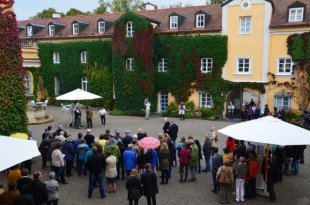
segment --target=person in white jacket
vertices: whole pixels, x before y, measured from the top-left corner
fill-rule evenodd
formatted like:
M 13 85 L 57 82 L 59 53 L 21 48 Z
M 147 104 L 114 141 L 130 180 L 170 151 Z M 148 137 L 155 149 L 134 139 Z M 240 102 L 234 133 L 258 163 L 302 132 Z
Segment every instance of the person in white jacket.
M 113 192 L 114 193 L 116 192 L 117 170 L 116 166 L 117 162 L 117 158 L 113 155 L 112 156 L 111 152 L 107 152 L 106 165 L 106 171 L 105 171 L 108 187 L 108 188 L 107 192 L 109 193 Z
M 52 153 L 52 167 L 56 175 L 56 180 L 60 182 L 59 177 L 61 178 L 61 183 L 64 184 L 69 184 L 65 181 L 64 174 L 65 169 L 64 166 L 64 156 L 60 149 L 61 148 L 61 144 L 59 142 L 57 145 L 56 143 L 56 148 Z

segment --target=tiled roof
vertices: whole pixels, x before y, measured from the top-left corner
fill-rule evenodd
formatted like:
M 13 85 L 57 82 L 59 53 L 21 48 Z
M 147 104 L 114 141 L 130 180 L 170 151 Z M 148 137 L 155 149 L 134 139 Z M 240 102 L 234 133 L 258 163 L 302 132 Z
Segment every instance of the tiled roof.
M 158 31 L 160 33 L 183 32 L 209 31 L 220 31 L 222 24 L 222 9 L 220 4 L 215 4 L 213 5 L 196 6 L 177 8 L 161 9 L 155 10 L 151 10 L 139 11 L 140 14 L 155 20 L 161 22 L 160 27 Z M 196 28 L 195 21 L 195 13 L 200 11 L 204 11 L 203 12 L 210 15 L 211 17 L 206 24 L 205 28 Z M 169 15 L 174 12 L 185 17 L 185 19 L 178 29 L 169 29 Z
M 274 8 L 273 15 L 271 20 L 270 27 L 288 27 L 305 26 L 309 26 L 310 24 L 310 0 L 273 0 Z M 306 5 L 306 9 L 305 10 L 306 14 L 303 22 L 288 22 L 288 7 L 296 2 L 300 2 Z
M 152 10 L 139 11 L 137 13 L 146 17 L 150 21 L 160 25 L 156 28 L 156 32 L 161 33 L 169 33 L 192 32 L 217 32 L 221 30 L 221 5 L 205 5 L 203 6 L 196 6 L 179 8 L 175 8 Z M 34 38 L 40 39 L 49 38 L 83 38 L 99 36 L 104 37 L 109 37 L 112 35 L 114 27 L 113 26 L 104 33 L 102 34 L 97 32 L 97 22 L 100 18 L 108 21 L 113 22 L 124 13 L 119 12 L 117 13 L 111 13 L 92 15 L 73 16 L 58 18 L 50 18 L 18 21 L 18 26 L 25 26 L 29 23 L 36 24 L 45 25 L 46 27 L 31 37 L 26 37 L 26 30 L 20 31 L 19 36 L 21 39 Z M 185 17 L 183 22 L 178 29 L 169 29 L 169 15 L 174 12 Z M 195 21 L 195 14 L 200 11 L 202 11 L 210 16 L 205 27 L 203 28 L 196 28 Z M 73 21 L 86 22 L 91 23 L 83 30 L 77 35 L 72 35 L 72 29 L 71 25 Z M 48 27 L 47 25 L 52 22 L 61 24 L 65 24 L 66 26 L 54 36 L 48 36 Z
M 97 32 L 97 22 L 99 19 L 103 19 L 114 22 L 118 17 L 122 15 L 122 13 L 105 13 L 107 14 L 87 15 L 77 16 L 73 16 L 58 18 L 52 18 L 38 19 L 30 20 L 18 21 L 18 26 L 25 26 L 29 23 L 44 25 L 47 27 L 40 31 L 31 37 L 26 37 L 26 30 L 21 31 L 19 34 L 20 39 L 35 38 L 41 39 L 42 38 L 79 38 L 83 37 L 102 36 L 109 36 L 114 32 L 112 27 L 103 34 Z M 47 25 L 52 22 L 67 25 L 54 36 L 48 36 L 48 27 Z M 73 35 L 72 32 L 72 25 L 71 27 L 73 21 L 84 22 L 88 22 L 90 23 L 85 29 L 81 31 L 79 35 Z

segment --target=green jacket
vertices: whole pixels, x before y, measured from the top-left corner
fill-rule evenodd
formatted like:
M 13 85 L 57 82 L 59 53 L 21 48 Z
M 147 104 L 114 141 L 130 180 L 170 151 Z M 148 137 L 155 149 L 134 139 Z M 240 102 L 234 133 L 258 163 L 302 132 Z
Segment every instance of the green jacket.
M 114 144 L 113 144 L 109 145 L 109 146 L 105 148 L 105 157 L 108 152 L 109 152 L 116 157 L 117 161 L 118 161 L 121 155 L 120 150 L 118 146 Z
M 190 158 L 190 166 L 192 167 L 197 166 L 199 162 L 198 147 L 196 144 L 193 144 L 190 149 L 191 149 Z

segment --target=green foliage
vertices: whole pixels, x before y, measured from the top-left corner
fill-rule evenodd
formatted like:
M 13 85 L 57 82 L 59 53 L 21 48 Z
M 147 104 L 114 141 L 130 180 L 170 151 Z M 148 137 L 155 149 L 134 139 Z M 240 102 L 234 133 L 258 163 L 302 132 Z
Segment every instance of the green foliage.
M 119 116 L 123 115 L 123 111 L 119 110 L 116 110 L 112 111 L 108 114 L 110 115 Z
M 39 19 L 48 18 L 52 18 L 53 14 L 58 13 L 54 8 L 50 8 L 46 9 L 42 10 L 44 11 L 38 12 L 37 13 L 35 16 L 30 17 L 30 19 Z M 64 13 L 60 13 L 62 17 L 66 15 Z
M 71 8 L 70 10 L 66 12 L 66 16 L 72 16 L 85 15 L 90 13 L 88 12 L 86 12 L 86 13 L 74 8 Z
M 301 115 L 293 111 L 289 111 L 285 113 L 285 120 L 288 122 L 296 121 L 300 121 L 302 117 L 301 116 Z
M 22 58 L 17 26 L 15 15 L 10 9 L 13 5 L 13 1 L 1 1 L 0 20 L 0 89 L 0 135 L 4 135 L 8 136 L 13 133 L 18 132 L 27 132 L 28 121 L 26 111 L 26 101 L 23 77 L 24 71 L 22 67 Z
M 107 2 L 104 0 L 99 0 L 100 5 L 101 4 L 105 3 L 108 4 L 109 8 L 112 12 L 120 12 L 133 11 L 144 10 L 144 2 L 141 0 L 111 0 Z
M 215 115 L 215 114 L 211 109 L 207 108 L 200 108 L 199 110 L 201 113 L 201 117 L 204 118 L 208 118 Z
M 89 82 L 88 87 L 88 91 L 99 95 L 103 97 L 103 100 L 96 100 L 88 104 L 95 106 L 99 106 L 103 105 L 108 107 L 114 104 L 112 99 L 113 89 L 113 83 L 111 74 L 112 60 L 111 52 L 102 52 L 105 51 L 111 51 L 111 41 L 81 41 L 77 42 L 53 43 L 39 43 L 39 53 L 42 64 L 42 68 L 40 71 L 43 77 L 45 86 L 49 96 L 55 96 L 55 78 L 57 75 L 60 79 L 60 94 L 66 93 L 78 88 L 81 88 L 81 81 L 83 76 L 87 76 Z M 60 57 L 60 64 L 53 64 L 53 52 L 58 52 Z M 81 59 L 80 55 L 82 51 L 87 51 L 87 63 L 85 64 L 81 63 Z
M 187 112 L 194 112 L 195 108 L 195 105 L 193 101 L 189 101 L 185 102 L 185 107 Z
M 168 106 L 167 110 L 167 114 L 170 115 L 172 113 L 178 113 L 178 106 L 175 102 L 171 102 Z

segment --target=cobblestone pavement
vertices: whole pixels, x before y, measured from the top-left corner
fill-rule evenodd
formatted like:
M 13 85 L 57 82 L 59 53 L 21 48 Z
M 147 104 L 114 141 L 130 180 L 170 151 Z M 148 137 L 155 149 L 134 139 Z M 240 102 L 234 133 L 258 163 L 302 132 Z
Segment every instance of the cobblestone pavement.
M 210 192 L 212 185 L 212 177 L 210 173 L 205 173 L 197 174 L 197 181 L 193 183 L 190 182 L 183 184 L 178 183 L 178 168 L 174 167 L 171 180 L 168 185 L 162 185 L 158 182 L 159 192 L 157 196 L 157 204 L 161 205 L 165 204 L 170 205 L 182 205 L 219 204 L 218 199 L 218 195 Z M 94 190 L 92 199 L 87 199 L 88 178 L 84 176 L 79 178 L 75 172 L 74 176 L 66 179 L 69 183 L 68 185 L 60 185 L 60 205 L 71 205 L 75 204 L 82 205 L 87 204 L 91 205 L 94 204 L 121 205 L 128 204 L 127 197 L 127 193 L 124 181 L 119 181 L 117 185 L 117 193 L 109 193 L 105 199 L 101 200 L 98 188 Z M 284 177 L 283 182 L 275 184 L 275 189 L 277 196 L 277 204 L 310 204 L 310 171 L 309 148 L 305 150 L 305 164 L 300 166 L 300 174 L 297 176 Z M 125 130 L 131 130 L 132 134 L 136 133 L 138 128 L 142 128 L 148 135 L 156 136 L 158 132 L 162 132 L 164 118 L 157 116 L 151 116 L 151 120 L 146 120 L 141 117 L 117 116 L 107 116 L 107 126 L 103 127 L 96 109 L 94 111 L 93 126 L 92 133 L 97 136 L 102 133 L 108 128 L 112 130 L 119 129 L 123 135 Z M 199 139 L 203 145 L 204 134 L 209 132 L 209 127 L 214 126 L 216 130 L 240 121 L 230 121 L 226 120 L 220 121 L 209 121 L 193 119 L 182 121 L 176 118 L 174 120 L 179 127 L 178 141 L 181 136 L 193 135 L 195 139 Z M 55 131 L 58 125 L 62 124 L 67 132 L 76 138 L 78 132 L 86 133 L 86 127 L 85 110 L 82 110 L 82 125 L 85 127 L 81 129 L 75 129 L 68 127 L 71 117 L 69 113 L 62 113 L 60 107 L 48 106 L 48 113 L 54 117 L 54 121 L 50 123 L 38 125 L 30 125 L 29 128 L 33 133 L 36 140 L 41 141 L 41 135 L 48 125 L 52 125 Z M 257 204 L 270 203 L 267 198 L 258 197 L 254 200 L 247 200 L 242 204 Z M 41 166 L 41 158 L 38 157 L 33 160 L 33 171 L 39 170 Z M 224 148 L 226 137 L 219 134 L 219 147 Z M 142 197 L 138 203 L 142 205 L 146 204 L 146 198 Z M 4 183 L 5 177 L 1 175 L 0 182 Z M 48 171 L 43 171 L 46 180 Z M 205 162 L 201 161 L 203 169 L 205 166 Z

